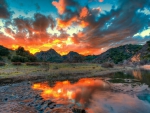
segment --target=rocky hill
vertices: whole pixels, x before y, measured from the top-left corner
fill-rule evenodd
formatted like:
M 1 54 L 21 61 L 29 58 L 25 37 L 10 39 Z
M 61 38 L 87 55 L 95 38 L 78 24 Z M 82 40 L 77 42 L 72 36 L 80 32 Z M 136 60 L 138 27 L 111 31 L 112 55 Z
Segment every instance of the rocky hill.
M 144 63 L 149 62 L 150 62 L 150 41 L 149 41 L 144 45 L 143 46 L 130 60 L 133 62 L 144 62 L 142 63 L 146 62 Z
M 84 60 L 84 56 L 79 54 L 79 53 L 71 51 L 68 53 L 68 54 L 63 56 L 64 63 L 65 62 L 83 62 Z
M 129 44 L 127 45 L 121 46 L 114 48 L 112 48 L 101 54 L 95 59 L 94 58 L 93 62 L 100 63 L 106 62 L 110 62 L 117 63 L 115 64 L 121 63 L 125 60 L 126 60 L 130 58 L 138 51 L 143 47 L 140 45 L 133 45 Z
M 57 53 L 54 49 L 50 49 L 47 51 L 42 51 L 35 54 L 35 55 L 39 61 L 44 61 L 55 62 L 59 62 L 57 63 L 62 62 L 63 62 L 63 59 L 61 55 Z

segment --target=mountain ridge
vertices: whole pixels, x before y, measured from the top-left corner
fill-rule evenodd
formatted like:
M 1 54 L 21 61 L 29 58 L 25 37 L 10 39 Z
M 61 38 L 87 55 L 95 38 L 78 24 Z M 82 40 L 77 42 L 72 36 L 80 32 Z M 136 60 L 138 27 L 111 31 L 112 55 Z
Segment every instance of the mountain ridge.
M 28 54 L 27 57 L 32 60 L 30 61 L 53 62 L 59 63 L 66 62 L 72 63 L 89 62 L 98 63 L 111 62 L 116 64 L 120 63 L 119 64 L 124 62 L 126 59 L 129 62 L 134 62 L 133 58 L 138 54 L 141 53 L 145 55 L 145 56 L 140 58 L 140 60 L 147 58 L 150 60 L 150 53 L 147 52 L 150 52 L 150 41 L 149 41 L 144 45 L 134 45 L 130 44 L 124 45 L 117 47 L 108 49 L 108 50 L 103 53 L 99 55 L 89 55 L 85 56 L 73 51 L 71 51 L 67 54 L 62 56 L 53 49 L 51 47 L 50 49 L 46 51 L 42 51 L 38 52 L 35 54 L 34 55 L 37 59 L 36 61 L 32 56 L 29 51 L 24 50 L 24 48 L 22 48 L 24 52 L 23 53 L 21 57 L 24 57 L 24 54 Z M 18 55 L 15 52 L 18 50 L 13 50 L 15 51 L 9 53 L 11 54 L 7 56 L 14 55 Z M 11 51 L 10 49 L 6 48 L 2 46 L 2 49 Z M 0 54 L 0 59 L 1 61 L 2 57 Z M 148 53 L 148 56 L 146 56 L 146 53 Z M 148 48 L 146 49 L 141 49 L 143 48 Z M 24 62 L 29 60 L 24 59 L 26 60 Z M 137 61 L 138 60 L 134 61 L 137 62 Z M 1 53 L 1 48 L 0 50 Z M 11 60 L 12 62 L 12 59 Z

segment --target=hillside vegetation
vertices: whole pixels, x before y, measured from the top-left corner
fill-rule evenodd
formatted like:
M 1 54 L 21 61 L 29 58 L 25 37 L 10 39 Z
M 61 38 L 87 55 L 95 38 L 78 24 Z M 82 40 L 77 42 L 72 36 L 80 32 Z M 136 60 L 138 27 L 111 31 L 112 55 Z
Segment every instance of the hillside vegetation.
M 95 59 L 94 60 L 93 62 L 101 63 L 106 62 L 112 62 L 116 64 L 121 63 L 125 60 L 129 59 L 130 58 L 138 51 L 143 47 L 140 45 L 133 45 L 129 44 L 129 45 L 120 46 L 115 48 L 112 48 L 108 50 L 100 55 Z
M 37 61 L 36 57 L 33 55 L 28 51 L 24 50 L 24 48 L 23 47 L 19 47 L 15 52 L 16 52 L 16 56 L 15 54 L 11 59 L 12 62 L 33 62 Z
M 14 62 L 23 62 L 21 63 L 28 62 L 42 62 L 61 63 L 65 63 L 63 62 L 70 63 L 80 63 L 84 62 L 91 63 L 100 63 L 109 62 L 117 64 L 123 63 L 125 61 L 137 62 L 142 61 L 150 61 L 150 41 L 149 41 L 144 45 L 134 45 L 130 44 L 112 48 L 103 53 L 99 55 L 89 55 L 85 56 L 73 51 L 71 51 L 66 55 L 64 55 L 62 56 L 53 49 L 49 49 L 48 51 L 43 51 L 39 52 L 34 55 L 27 51 L 22 47 L 20 47 L 17 49 L 13 51 L 14 50 L 10 50 L 2 46 L 0 46 L 0 61 L 4 61 L 5 62 L 9 61 Z
M 132 62 L 138 62 L 142 64 L 145 64 L 150 62 L 150 41 L 149 41 L 144 45 L 143 45 L 141 49 L 130 59 Z
M 39 61 L 50 62 L 57 62 L 58 63 L 63 62 L 63 59 L 61 55 L 57 53 L 54 49 L 50 49 L 47 51 L 42 51 L 35 54 L 35 55 Z
M 7 47 L 6 49 L 5 47 L 0 45 L 0 61 L 4 61 L 4 57 L 10 58 L 9 57 L 10 51 Z
M 17 48 L 14 52 L 14 50 L 10 50 L 10 49 L 3 47 L 5 46 L 0 46 L 0 61 L 7 62 L 11 61 L 14 62 L 24 62 L 22 63 L 27 62 L 33 62 L 37 61 L 36 57 L 33 55 L 28 51 L 24 50 L 24 48 L 22 47 L 18 47 L 18 50 Z

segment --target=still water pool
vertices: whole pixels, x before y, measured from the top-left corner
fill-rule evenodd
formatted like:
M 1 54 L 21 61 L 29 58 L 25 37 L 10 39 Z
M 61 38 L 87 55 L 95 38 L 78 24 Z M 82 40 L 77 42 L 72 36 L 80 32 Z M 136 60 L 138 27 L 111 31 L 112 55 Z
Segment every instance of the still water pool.
M 81 79 L 76 82 L 64 81 L 59 81 L 54 84 L 54 86 L 50 86 L 48 82 L 41 83 L 37 83 L 32 86 L 32 88 L 37 90 L 41 90 L 41 96 L 46 100 L 50 99 L 60 104 L 64 103 L 68 103 L 71 105 L 73 105 L 86 110 L 86 112 L 91 113 L 150 113 L 150 87 L 149 89 L 150 83 L 150 70 L 137 69 L 132 71 L 120 72 L 114 73 L 104 77 L 100 78 L 87 78 Z

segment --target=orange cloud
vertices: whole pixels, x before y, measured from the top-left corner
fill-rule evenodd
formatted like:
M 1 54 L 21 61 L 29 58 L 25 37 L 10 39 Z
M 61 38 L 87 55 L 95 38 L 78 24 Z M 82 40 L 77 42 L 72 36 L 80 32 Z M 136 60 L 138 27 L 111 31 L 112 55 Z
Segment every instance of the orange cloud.
M 90 24 L 88 22 L 82 21 L 80 22 L 80 26 L 84 28 L 88 26 Z
M 103 2 L 103 0 L 99 0 L 99 2 Z
M 85 79 L 81 79 L 77 82 L 73 84 L 68 81 L 56 82 L 57 83 L 53 86 L 55 87 L 50 87 L 47 82 L 43 83 L 36 83 L 32 85 L 32 88 L 35 90 L 41 90 L 41 96 L 46 100 L 51 98 L 56 99 L 62 99 L 71 101 L 69 100 L 71 99 L 75 100 L 76 104 L 77 103 L 83 104 L 88 102 L 86 101 L 89 101 L 92 96 L 91 97 L 92 93 L 93 92 L 97 92 L 98 90 L 100 91 L 104 90 L 109 89 L 109 84 L 104 82 L 101 80 L 100 79 L 96 80 L 88 78 L 83 78 Z M 84 91 L 83 89 L 84 87 Z
M 85 6 L 83 9 L 82 7 L 80 14 L 80 18 L 83 18 L 87 16 L 88 14 L 88 10 Z
M 83 37 L 84 35 L 84 33 L 83 32 L 79 32 L 77 35 L 79 36 L 77 37 Z
M 37 52 L 50 50 L 48 49 L 52 48 L 56 50 L 56 51 L 62 55 L 64 55 L 70 52 L 70 51 L 74 51 L 84 55 L 94 54 L 98 54 L 103 52 L 103 50 L 98 48 L 90 47 L 89 44 L 81 41 L 82 37 L 81 39 L 77 37 L 67 37 L 65 38 L 55 38 L 52 40 L 48 41 L 44 40 L 38 41 L 34 41 L 26 39 L 27 40 L 20 38 L 22 39 L 17 39 L 13 41 L 12 39 L 8 38 L 2 41 L 3 40 L 0 40 L 0 44 L 1 44 L 6 47 L 14 50 L 18 48 L 20 46 L 24 47 L 26 49 L 24 50 L 28 50 L 33 54 L 35 54 Z M 78 34 L 81 36 L 83 36 L 83 34 L 81 33 Z
M 62 20 L 58 18 L 57 19 L 57 23 L 58 27 L 63 28 L 65 28 L 69 26 L 74 22 L 77 22 L 77 17 L 73 17 L 73 18 L 67 21 Z
M 65 10 L 66 6 L 65 2 L 63 1 L 65 0 L 59 0 L 59 2 L 53 1 L 52 3 L 58 10 L 59 14 L 63 14 Z

